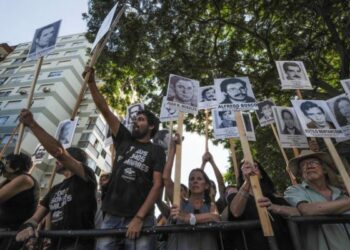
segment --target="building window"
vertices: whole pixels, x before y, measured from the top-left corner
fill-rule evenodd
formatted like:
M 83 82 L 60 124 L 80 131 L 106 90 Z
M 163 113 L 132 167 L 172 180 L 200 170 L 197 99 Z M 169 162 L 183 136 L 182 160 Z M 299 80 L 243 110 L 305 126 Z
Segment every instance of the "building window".
M 74 55 L 78 53 L 78 50 L 74 50 L 70 51 L 65 52 L 64 56 L 65 55 L 66 56 L 70 56 Z
M 23 107 L 23 105 L 21 105 L 22 100 L 21 102 L 21 100 L 17 100 L 15 101 L 11 101 L 7 102 L 7 105 L 6 103 L 5 108 L 10 109 L 18 109 Z
M 34 68 L 34 65 L 25 65 L 27 66 L 23 66 L 21 67 L 21 71 L 25 71 L 30 70 Z
M 46 58 L 52 58 L 57 56 L 58 55 L 60 54 L 58 53 L 51 53 L 47 55 Z
M 3 77 L 1 78 L 0 79 L 0 85 L 3 85 L 6 81 L 8 78 L 9 77 Z
M 4 74 L 11 74 L 15 72 L 18 67 L 10 67 L 12 68 L 7 68 L 4 72 Z
M 73 36 L 69 36 L 61 38 L 61 41 L 71 39 L 72 37 Z
M 24 76 L 15 76 L 17 77 L 12 77 L 9 81 L 9 83 L 13 83 L 20 82 L 23 80 Z
M 6 123 L 9 118 L 9 116 L 0 116 L 0 125 L 2 125 Z
M 67 44 L 58 44 L 54 47 L 57 48 L 61 48 L 65 46 Z
M 79 46 L 85 43 L 83 42 L 75 42 L 71 45 L 74 46 Z
M 54 77 L 56 77 L 61 76 L 63 71 L 53 71 L 49 73 L 48 76 L 49 78 Z
M 89 136 L 90 138 L 91 133 L 82 133 L 80 140 L 81 141 L 89 141 Z
M 95 173 L 97 176 L 100 176 L 101 172 L 101 169 L 100 168 L 96 166 Z
M 106 155 L 106 151 L 103 149 L 102 148 L 101 155 L 105 160 Z
M 16 64 L 24 62 L 26 60 L 25 56 L 24 58 L 18 58 L 14 60 L 12 64 Z
M 70 64 L 71 60 L 62 60 L 64 61 L 60 61 L 56 64 L 59 66 L 59 65 L 63 65 Z
M 7 143 L 9 140 L 11 136 L 11 134 L 6 134 L 2 139 L 1 144 L 3 144 L 3 145 Z M 18 134 L 17 136 L 17 134 L 13 136 L 12 141 L 11 143 L 14 144 L 16 143 L 17 139 Z
M 9 96 L 12 91 L 13 90 L 6 90 L 4 91 L 0 91 L 0 97 L 4 97 Z

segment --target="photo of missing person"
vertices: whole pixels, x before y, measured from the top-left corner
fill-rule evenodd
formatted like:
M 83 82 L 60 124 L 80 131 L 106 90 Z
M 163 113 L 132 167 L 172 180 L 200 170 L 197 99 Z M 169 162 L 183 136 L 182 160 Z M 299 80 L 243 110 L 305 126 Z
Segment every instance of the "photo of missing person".
M 306 69 L 305 68 L 303 62 L 299 61 L 276 61 L 276 64 L 278 72 L 282 85 L 282 89 L 312 89 L 311 83 L 307 75 Z
M 77 125 L 78 119 L 77 117 L 76 119 L 72 121 L 73 120 L 68 119 L 64 120 L 59 123 L 55 138 L 66 148 L 70 146 L 71 145 L 75 130 Z
M 332 98 L 326 101 L 337 122 L 345 135 L 345 137 L 341 139 L 340 138 L 336 138 L 337 142 L 345 141 L 350 139 L 350 101 L 349 96 L 345 94 L 340 95 Z
M 216 107 L 217 106 L 217 102 L 216 91 L 214 86 L 203 86 L 205 87 L 200 87 L 199 91 L 200 95 L 199 94 L 200 100 L 197 107 L 200 109 L 211 109 Z
M 38 163 L 42 161 L 47 151 L 45 149 L 40 143 L 36 148 L 33 154 L 32 155 L 32 161 L 36 163 Z
M 335 137 L 344 136 L 338 124 L 330 110 L 327 103 L 321 100 L 292 100 L 292 103 L 301 124 L 304 131 L 307 136 L 322 137 Z
M 244 127 L 248 141 L 256 141 L 255 133 L 253 124 L 251 116 L 252 115 L 248 112 L 241 112 L 242 119 Z
M 34 60 L 46 55 L 55 47 L 61 22 L 61 20 L 60 20 L 45 26 L 36 30 L 32 43 L 32 44 L 27 57 L 30 60 Z
M 144 110 L 144 104 L 142 103 L 134 103 L 136 104 L 129 105 L 127 109 L 126 119 L 127 123 L 126 121 L 127 126 L 132 125 L 134 120 L 135 120 L 138 112 L 142 110 Z
M 235 138 L 239 138 L 239 136 L 235 117 L 235 113 L 233 111 L 225 110 L 212 109 L 213 124 L 214 132 L 214 136 L 216 139 Z
M 302 133 L 297 119 L 293 113 L 294 112 L 290 109 L 285 108 L 285 109 L 280 110 L 280 118 L 282 118 L 278 121 L 282 121 L 282 129 L 279 131 L 283 134 L 296 135 L 301 135 Z
M 235 78 L 215 79 L 215 83 L 216 89 L 219 94 L 219 100 L 218 100 L 220 104 L 224 104 L 247 103 L 252 103 L 256 102 L 249 80 L 247 77 L 239 77 Z
M 166 129 L 162 129 L 157 132 L 153 139 L 153 143 L 159 145 L 166 151 L 168 150 L 169 145 L 171 137 L 171 135 L 170 130 Z
M 302 130 L 299 121 L 293 108 L 289 107 L 283 107 L 273 106 L 272 109 L 279 136 L 279 139 L 283 148 L 290 148 L 294 147 L 299 148 L 307 148 L 308 144 L 307 139 Z
M 167 96 L 167 100 L 170 101 L 181 104 L 183 104 L 197 108 L 198 104 L 198 95 L 199 85 L 198 81 L 197 81 L 187 78 L 180 76 L 174 75 L 170 75 L 169 80 Z
M 339 81 L 341 82 L 343 88 L 346 93 L 350 94 L 350 79 L 344 79 Z
M 161 122 L 174 121 L 176 121 L 178 118 L 178 111 L 174 108 L 170 106 L 167 105 L 167 98 L 165 97 L 163 97 L 162 104 L 161 108 L 160 115 L 159 117 Z
M 256 110 L 256 114 L 258 118 L 259 122 L 262 127 L 267 125 L 270 124 L 274 123 L 274 119 L 272 109 L 272 107 L 276 105 L 270 100 L 265 100 L 263 101 L 258 103 L 258 110 Z

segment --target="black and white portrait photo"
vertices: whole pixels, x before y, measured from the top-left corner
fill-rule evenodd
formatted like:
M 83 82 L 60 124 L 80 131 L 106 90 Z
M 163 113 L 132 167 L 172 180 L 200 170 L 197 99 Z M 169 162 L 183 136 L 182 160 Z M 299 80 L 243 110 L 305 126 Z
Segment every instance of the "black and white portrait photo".
M 302 130 L 298 119 L 293 108 L 287 107 L 282 107 L 274 106 L 272 107 L 274 118 L 275 119 L 280 141 L 283 148 L 290 148 L 294 147 L 299 148 L 307 148 L 308 146 L 307 139 Z
M 140 111 L 144 110 L 144 104 L 142 103 L 134 103 L 136 104 L 129 105 L 127 109 L 126 119 L 127 123 L 126 121 L 127 126 L 132 125 L 134 120 L 135 120 L 138 113 Z
M 233 138 L 239 138 L 235 116 L 235 114 L 233 111 L 225 110 L 212 109 L 213 124 L 214 132 L 214 136 L 216 139 Z
M 217 105 L 216 91 L 214 86 L 203 86 L 205 87 L 200 87 L 199 92 L 200 102 L 199 100 L 198 107 L 200 109 L 211 109 L 216 107 Z
M 55 47 L 58 34 L 61 22 L 61 20 L 58 21 L 53 23 L 45 26 L 36 30 L 32 44 L 28 54 L 28 60 L 34 60 L 46 55 Z
M 214 81 L 217 93 L 219 109 L 227 109 L 236 111 L 241 110 L 246 110 L 257 109 L 257 106 L 254 94 L 253 93 L 251 85 L 249 81 L 248 77 L 238 77 L 234 78 L 215 79 Z
M 175 75 L 170 75 L 169 80 L 167 95 L 167 101 L 168 101 L 167 105 L 173 107 L 179 111 L 191 113 L 196 113 L 198 109 L 198 102 L 199 82 L 195 80 Z
M 253 123 L 251 116 L 252 115 L 248 112 L 241 112 L 241 115 L 244 127 L 248 141 L 256 141 L 256 138 Z
M 344 136 L 338 124 L 330 110 L 326 102 L 321 100 L 292 100 L 292 103 L 306 136 L 311 137 L 337 137 Z
M 176 121 L 178 118 L 178 111 L 174 108 L 170 106 L 167 105 L 167 101 L 166 97 L 163 97 L 162 102 L 161 109 L 160 113 L 159 118 L 161 122 Z
M 153 143 L 154 143 L 161 146 L 166 152 L 168 149 L 171 137 L 171 135 L 170 130 L 166 129 L 161 129 L 163 130 L 159 130 L 153 138 Z
M 282 89 L 312 89 L 311 83 L 307 75 L 303 62 L 299 61 L 276 61 L 276 64 L 281 82 L 282 85 Z
M 59 123 L 55 138 L 66 148 L 70 146 L 71 145 L 75 130 L 77 124 L 78 118 L 74 119 L 73 121 L 69 119 L 64 120 Z
M 350 96 L 350 79 L 342 79 L 344 80 L 340 80 L 340 81 L 345 92 L 349 94 Z
M 36 148 L 33 154 L 32 155 L 32 161 L 36 164 L 41 163 L 47 151 L 45 149 L 40 143 Z
M 267 125 L 270 124 L 274 123 L 274 119 L 272 109 L 272 107 L 276 105 L 270 100 L 265 100 L 263 101 L 258 103 L 258 110 L 256 110 L 256 112 L 259 122 L 262 127 Z
M 336 120 L 340 127 L 343 131 L 346 137 L 342 140 L 338 140 L 338 137 L 337 140 L 338 142 L 348 140 L 350 136 L 350 101 L 349 96 L 345 94 L 340 95 L 332 98 L 328 100 L 327 99 L 327 103 Z

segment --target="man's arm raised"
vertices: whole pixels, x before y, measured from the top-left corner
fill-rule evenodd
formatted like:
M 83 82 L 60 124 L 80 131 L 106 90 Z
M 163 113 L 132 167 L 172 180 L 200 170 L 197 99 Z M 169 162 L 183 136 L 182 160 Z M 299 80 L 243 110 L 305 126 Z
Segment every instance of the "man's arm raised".
M 109 107 L 105 99 L 100 92 L 96 85 L 94 73 L 94 69 L 90 67 L 86 67 L 82 75 L 85 80 L 85 77 L 88 72 L 90 75 L 89 79 L 87 81 L 91 94 L 95 104 L 100 111 L 104 117 L 112 132 L 114 136 L 117 135 L 120 126 L 120 122 L 119 120 L 113 113 L 109 108 Z

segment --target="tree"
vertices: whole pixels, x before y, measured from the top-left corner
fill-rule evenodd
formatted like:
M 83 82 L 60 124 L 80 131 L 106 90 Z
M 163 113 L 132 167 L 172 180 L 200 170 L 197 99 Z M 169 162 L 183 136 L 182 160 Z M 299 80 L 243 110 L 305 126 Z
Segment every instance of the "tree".
M 338 0 L 317 0 L 313 1 L 299 0 L 253 0 L 217 0 L 187 1 L 161 0 L 127 1 L 118 1 L 131 5 L 122 18 L 117 31 L 112 37 L 97 66 L 97 72 L 106 83 L 102 90 L 112 106 L 122 113 L 128 104 L 136 100 L 143 100 L 149 108 L 158 113 L 162 97 L 166 92 L 168 77 L 170 73 L 182 75 L 194 79 L 198 79 L 202 85 L 212 84 L 214 78 L 233 76 L 248 76 L 253 85 L 255 96 L 260 100 L 266 97 L 273 97 L 278 105 L 290 105 L 289 101 L 294 95 L 293 91 L 281 91 L 274 60 L 300 60 L 304 62 L 314 88 L 313 90 L 303 92 L 304 98 L 326 99 L 340 93 L 341 89 L 339 79 L 349 78 L 350 32 L 350 7 L 348 1 Z M 256 127 L 258 141 L 252 145 L 255 157 L 265 166 L 269 165 L 268 170 L 281 189 L 285 183 L 279 181 L 284 173 L 284 162 L 278 151 L 277 144 L 267 139 L 272 137 L 271 129 Z M 89 13 L 83 16 L 88 22 L 88 40 L 93 40 L 103 19 L 114 4 L 112 0 L 89 0 Z M 196 116 L 190 115 L 185 121 L 187 130 L 204 133 L 204 114 L 200 113 Z M 226 143 L 220 140 L 215 143 Z

